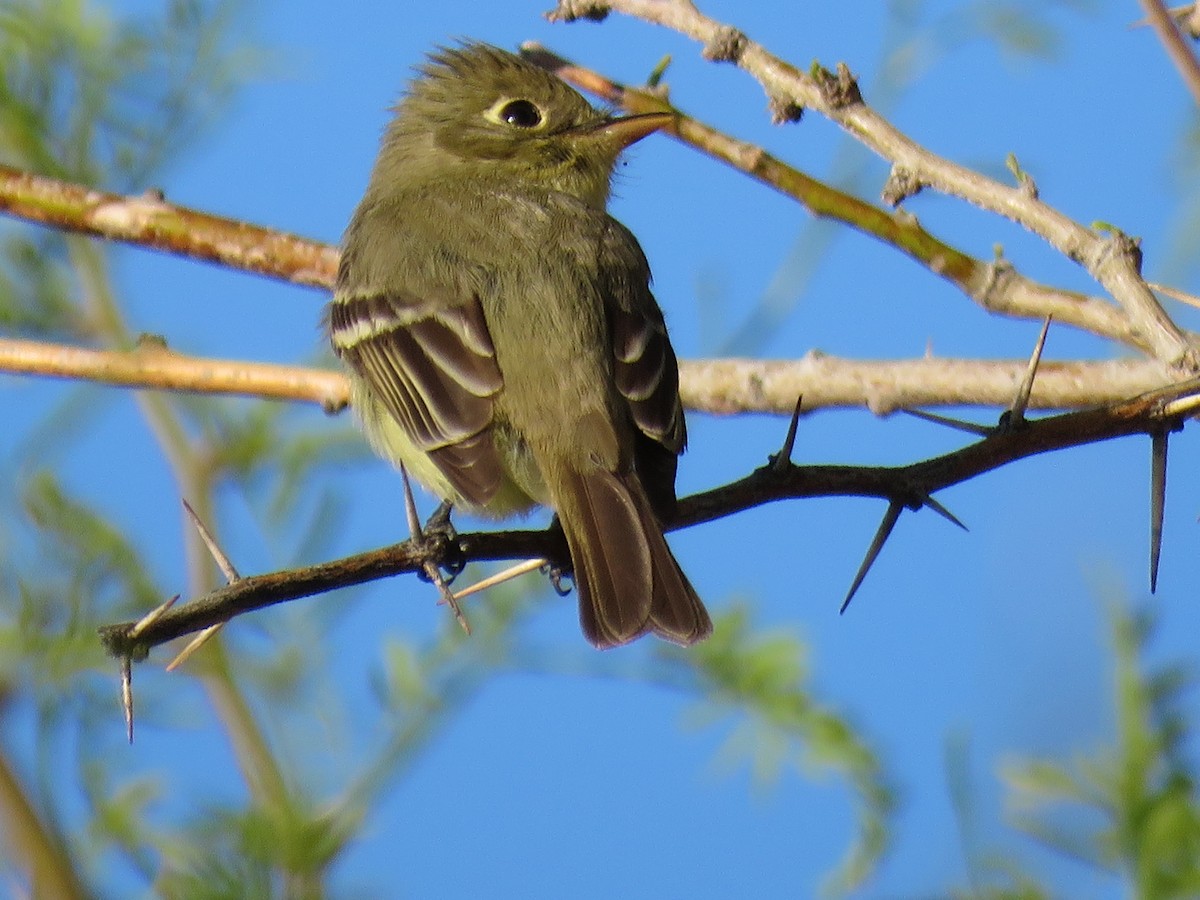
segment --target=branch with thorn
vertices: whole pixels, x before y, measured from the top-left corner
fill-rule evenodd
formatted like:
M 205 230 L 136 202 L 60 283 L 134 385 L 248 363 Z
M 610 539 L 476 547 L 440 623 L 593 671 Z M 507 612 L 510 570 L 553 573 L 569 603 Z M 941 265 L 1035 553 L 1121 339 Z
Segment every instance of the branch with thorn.
M 1196 374 L 1196 335 L 1177 329 L 1157 301 L 1141 273 L 1139 247 L 1116 229 L 1087 229 L 1042 202 L 1032 177 L 1011 160 L 1015 186 L 984 178 L 920 148 L 870 109 L 848 67 L 814 67 L 806 74 L 777 60 L 740 31 L 705 18 L 691 2 L 624 2 L 561 5 L 563 19 L 613 8 L 673 27 L 702 41 L 705 57 L 734 63 L 760 79 L 778 121 L 797 121 L 801 110 L 812 109 L 846 128 L 892 164 L 884 202 L 896 206 L 923 188 L 942 190 L 1022 223 L 1088 270 L 1119 302 L 1057 289 L 1021 276 L 1005 259 L 979 260 L 933 236 L 908 212 L 890 210 L 839 191 L 672 108 L 665 98 L 660 65 L 646 90 L 624 87 L 535 47 L 526 51 L 552 70 L 634 113 L 668 109 L 675 117 L 674 135 L 799 201 L 813 213 L 853 226 L 911 257 L 990 311 L 1071 325 L 1135 348 L 1155 359 L 1144 363 L 1093 363 L 1091 373 L 1136 371 L 1137 380 L 1110 389 L 1105 406 L 1032 421 L 1029 406 L 1078 404 L 1051 389 L 1059 364 L 1040 364 L 1046 327 L 1013 399 L 996 427 L 953 422 L 981 439 L 953 453 L 901 467 L 803 466 L 791 462 L 802 407 L 796 404 L 783 447 L 765 467 L 736 482 L 680 501 L 674 528 L 688 527 L 774 500 L 837 495 L 879 496 L 887 509 L 841 608 L 847 608 L 905 510 L 929 507 L 960 528 L 963 524 L 932 496 L 937 491 L 1030 455 L 1133 434 L 1149 434 L 1152 443 L 1151 586 L 1157 583 L 1166 477 L 1167 436 L 1200 404 Z M 547 566 L 560 569 L 567 557 L 557 530 L 456 535 L 449 530 L 420 528 L 409 491 L 407 506 L 412 537 L 403 544 L 304 569 L 242 578 L 193 513 L 193 521 L 226 575 L 225 587 L 185 604 L 165 603 L 137 622 L 109 626 L 101 631 L 108 651 L 122 660 L 122 693 L 131 740 L 133 723 L 132 665 L 166 640 L 196 635 L 168 666 L 174 669 L 227 622 L 250 610 L 404 572 L 423 573 L 466 629 L 460 600 L 499 579 Z M 328 288 L 336 271 L 337 251 L 329 246 L 173 205 L 156 192 L 133 198 L 109 194 L 0 166 L 0 211 L 67 230 L 153 247 L 307 285 Z M 881 412 L 934 402 L 982 402 L 976 398 L 873 392 L 860 369 L 843 374 L 856 385 L 852 401 L 828 399 L 835 372 L 819 369 L 825 358 L 814 353 L 802 360 L 773 363 L 727 360 L 685 364 L 683 386 L 688 408 L 784 410 L 802 392 L 809 410 L 822 404 L 853 403 Z M 269 394 L 265 385 L 296 381 L 296 372 L 255 370 L 253 386 L 238 385 L 235 362 L 226 370 L 152 346 L 127 352 L 37 348 L 26 342 L 2 342 L 0 355 L 38 357 L 28 371 L 158 388 Z M 525 559 L 511 571 L 457 593 L 442 570 L 470 560 Z M 305 386 L 305 397 L 332 409 L 344 405 L 345 391 L 331 372 Z M 727 385 L 697 384 L 722 366 L 745 376 L 737 402 Z M 893 374 L 906 365 L 947 368 L 958 361 L 921 360 L 886 365 Z M 1011 384 L 1008 367 L 974 362 L 976 368 Z M 808 382 L 786 382 L 777 375 L 808 365 Z M 207 367 L 208 385 L 188 380 Z M 1063 383 L 1097 381 L 1066 374 Z M 293 397 L 285 385 L 270 396 Z
M 845 610 L 905 509 L 930 508 L 960 528 L 965 526 L 933 497 L 934 493 L 1023 458 L 1135 434 L 1151 435 L 1163 457 L 1161 471 L 1165 473 L 1165 440 L 1157 437 L 1177 428 L 1200 407 L 1200 377 L 1099 407 L 1031 420 L 1025 414 L 1028 386 L 1023 380 L 996 427 L 954 423 L 982 435 L 979 440 L 951 453 L 899 467 L 797 465 L 791 461 L 801 410 L 797 403 L 782 448 L 760 469 L 735 482 L 679 500 L 677 516 L 667 530 L 695 526 L 777 500 L 838 496 L 877 497 L 888 501 L 889 507 L 843 604 Z M 570 564 L 560 530 L 510 531 L 455 534 L 430 528 L 404 543 L 313 566 L 232 580 L 225 587 L 182 606 L 163 605 L 141 621 L 107 625 L 99 631 L 109 654 L 124 661 L 145 659 L 153 647 L 194 632 L 220 625 L 239 615 L 271 605 L 408 572 L 421 572 L 483 560 L 522 560 L 521 572 L 537 569 L 547 561 L 562 568 Z M 1161 538 L 1161 495 L 1151 504 Z M 1152 582 L 1156 582 L 1159 544 L 1152 546 Z M 1165 476 L 1154 476 L 1155 492 L 1165 486 Z M 453 595 L 454 605 L 473 590 Z M 1033 357 L 1040 358 L 1044 332 Z

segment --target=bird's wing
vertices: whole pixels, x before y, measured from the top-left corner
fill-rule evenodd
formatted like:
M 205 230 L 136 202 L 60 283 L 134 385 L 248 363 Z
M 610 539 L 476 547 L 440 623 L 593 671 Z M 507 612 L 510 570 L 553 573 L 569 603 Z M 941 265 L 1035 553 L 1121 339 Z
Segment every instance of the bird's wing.
M 477 296 L 460 302 L 430 303 L 427 299 L 397 294 L 358 295 L 340 290 L 330 308 L 329 327 L 335 350 L 366 383 L 371 392 L 421 452 L 426 453 L 465 501 L 480 508 L 486 506 L 504 481 L 504 471 L 490 433 L 495 397 L 504 386 L 492 341 Z
M 613 348 L 614 380 L 619 393 L 625 400 L 637 430 L 636 457 L 640 477 L 658 515 L 665 520 L 674 515 L 676 459 L 686 446 L 686 426 L 680 397 L 678 366 L 661 311 L 650 290 L 649 265 L 633 234 L 611 218 L 602 241 L 600 268 Z
M 634 421 L 640 431 L 676 455 L 685 448 L 686 432 L 679 392 L 678 363 L 669 339 L 662 313 L 650 290 L 649 266 L 634 236 L 617 221 L 610 219 L 602 243 L 600 267 L 613 344 L 615 381 L 619 392 L 627 401 Z
M 686 433 L 679 391 L 678 363 L 667 334 L 661 314 L 657 309 L 634 310 L 615 308 L 610 316 L 613 344 L 615 381 L 619 392 L 627 402 L 634 421 L 640 431 L 676 455 L 684 449 Z

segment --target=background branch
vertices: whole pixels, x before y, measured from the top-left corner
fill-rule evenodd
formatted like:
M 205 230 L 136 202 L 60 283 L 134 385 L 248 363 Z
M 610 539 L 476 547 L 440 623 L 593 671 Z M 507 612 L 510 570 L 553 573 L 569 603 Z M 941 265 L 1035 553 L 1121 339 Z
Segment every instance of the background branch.
M 142 339 L 134 349 L 127 351 L 101 350 L 44 342 L 0 338 L 0 372 L 91 381 L 108 385 L 210 394 L 230 394 L 319 404 L 328 412 L 337 412 L 349 404 L 348 380 L 339 372 L 306 367 L 195 357 L 176 352 L 157 339 Z
M 920 407 L 956 405 L 1004 406 L 1028 365 L 1023 361 L 954 359 L 930 357 L 912 360 L 870 361 L 845 359 L 812 351 L 798 360 L 766 360 L 729 358 L 681 361 L 681 392 L 687 409 L 718 414 L 753 412 L 789 413 L 800 396 L 807 412 L 829 408 L 866 408 L 879 415 Z M 124 387 L 249 396 L 318 404 L 327 412 L 338 412 L 350 403 L 349 382 L 342 373 L 329 370 L 182 355 L 149 338 L 130 351 L 97 350 L 52 343 L 0 338 L 0 372 L 77 379 Z M 1171 371 L 1153 360 L 1126 360 L 1099 362 L 1053 362 L 1041 364 L 1030 403 L 1033 408 L 1060 409 L 1115 402 L 1171 382 Z
M 311 287 L 331 288 L 336 271 L 338 252 L 334 247 L 296 236 L 168 203 L 158 191 L 138 196 L 123 196 L 24 171 L 12 166 L 0 164 L 0 212 L 59 229 L 124 242 L 221 264 Z
M 1135 329 L 1160 361 L 1190 373 L 1197 369 L 1197 356 L 1189 341 L 1166 314 L 1140 276 L 1140 255 L 1134 242 L 1116 231 L 1103 235 L 1082 226 L 1039 199 L 1031 179 L 1021 178 L 1016 186 L 1005 185 L 936 154 L 916 143 L 865 103 L 849 70 L 841 65 L 836 74 L 814 66 L 810 75 L 773 55 L 736 28 L 706 16 L 690 0 L 614 0 L 600 4 L 586 0 L 563 0 L 547 16 L 554 22 L 593 17 L 611 9 L 676 31 L 704 44 L 704 55 L 711 60 L 734 62 L 762 84 L 772 108 L 813 109 L 835 122 L 894 167 L 884 194 L 895 204 L 926 186 L 957 197 L 1023 225 L 1073 261 L 1079 263 L 1121 304 Z
M 1200 106 L 1200 62 L 1185 41 L 1178 21 L 1160 0 L 1139 0 L 1146 13 L 1149 23 L 1154 29 L 1181 78 L 1198 106 Z
M 931 235 L 912 214 L 884 209 L 819 180 L 787 164 L 757 146 L 736 139 L 683 112 L 669 102 L 661 89 L 629 87 L 556 54 L 539 44 L 530 42 L 522 46 L 523 56 L 579 87 L 630 113 L 669 112 L 676 116 L 675 125 L 665 133 L 795 200 L 816 217 L 846 224 L 900 251 L 955 286 L 984 309 L 1003 315 L 1040 320 L 1051 314 L 1057 323 L 1070 325 L 1145 352 L 1153 350 L 1132 326 L 1127 314 L 1107 300 L 1049 286 L 1022 275 L 1006 260 L 983 261 Z

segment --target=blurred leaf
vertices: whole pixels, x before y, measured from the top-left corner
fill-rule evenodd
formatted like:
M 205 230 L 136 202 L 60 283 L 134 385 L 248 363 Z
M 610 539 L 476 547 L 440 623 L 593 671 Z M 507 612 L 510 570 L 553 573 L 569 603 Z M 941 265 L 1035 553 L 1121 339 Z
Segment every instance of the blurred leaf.
M 87 329 L 73 300 L 74 288 L 65 262 L 61 237 L 23 231 L 6 234 L 6 228 L 0 233 L 0 328 L 6 333 L 19 336 L 62 339 L 83 337 Z
M 52 176 L 125 191 L 141 187 L 167 161 L 195 143 L 198 136 L 257 63 L 249 52 L 228 42 L 241 4 L 227 1 L 170 0 L 158 17 L 116 17 L 108 10 L 80 0 L 10 0 L 0 6 L 0 160 Z
M 1116 657 L 1115 700 L 1117 711 L 1116 747 L 1102 749 L 1070 766 L 1050 760 L 1033 760 L 1009 768 L 1005 777 L 1012 795 L 1010 803 L 1014 824 L 1036 840 L 1062 854 L 1102 870 L 1127 876 L 1136 896 L 1160 898 L 1193 897 L 1200 886 L 1200 802 L 1192 763 L 1184 751 L 1189 723 L 1182 710 L 1183 698 L 1193 684 L 1188 671 L 1176 664 L 1143 673 L 1141 659 L 1154 628 L 1154 617 L 1147 613 L 1125 613 L 1114 607 L 1110 612 Z
M 859 832 L 841 865 L 824 886 L 831 893 L 847 892 L 868 878 L 886 849 L 895 798 L 877 757 L 847 721 L 815 702 L 807 685 L 806 645 L 793 633 L 752 634 L 746 610 L 736 607 L 719 620 L 710 639 L 684 651 L 664 648 L 658 654 L 692 673 L 698 682 L 699 706 L 702 716 L 732 716 L 736 723 L 723 752 L 749 757 L 755 777 L 766 782 L 777 778 L 785 765 L 833 770 L 851 782 L 859 808 Z

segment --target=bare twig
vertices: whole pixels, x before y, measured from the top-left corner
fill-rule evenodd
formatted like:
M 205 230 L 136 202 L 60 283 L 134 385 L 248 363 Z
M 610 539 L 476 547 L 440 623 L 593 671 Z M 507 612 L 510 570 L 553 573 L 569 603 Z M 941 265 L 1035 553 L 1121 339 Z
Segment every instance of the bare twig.
M 979 259 L 932 236 L 913 215 L 888 211 L 793 168 L 759 147 L 731 137 L 672 106 L 658 91 L 632 88 L 570 61 L 531 41 L 522 45 L 522 54 L 561 78 L 633 114 L 667 112 L 677 116 L 668 134 L 798 201 L 814 216 L 846 224 L 895 248 L 951 283 L 987 311 L 1013 317 L 1042 319 L 1050 314 L 1059 321 L 1138 349 L 1148 350 L 1121 310 L 1106 300 L 1041 284 L 1019 273 L 1011 263 Z
M 531 41 L 522 46 L 523 55 L 569 82 L 633 114 L 666 111 L 676 116 L 674 124 L 666 133 L 798 201 L 814 216 L 844 223 L 899 250 L 960 289 L 984 309 L 1006 316 L 1041 319 L 1050 314 L 1061 322 L 1142 350 L 1150 349 L 1132 328 L 1127 315 L 1107 300 L 1042 284 L 1020 274 L 1009 262 L 980 260 L 932 236 L 912 214 L 885 210 L 797 170 L 756 146 L 736 139 L 678 110 L 658 92 L 626 86 L 566 59 Z
M 0 819 L 6 843 L 5 853 L 6 881 L 10 893 L 16 896 L 51 897 L 63 900 L 83 900 L 94 895 L 93 889 L 85 888 L 75 867 L 80 864 L 73 855 L 64 850 L 62 835 L 35 806 L 31 798 L 39 796 L 37 791 L 22 783 L 17 768 L 6 752 L 0 752 Z M 24 892 L 20 886 L 23 877 L 29 894 Z
M 90 381 L 117 386 L 182 391 L 211 394 L 227 394 L 315 403 L 332 413 L 345 407 L 349 401 L 348 382 L 340 373 L 312 368 L 189 356 L 169 349 L 158 341 L 144 341 L 131 351 L 100 350 L 45 342 L 0 338 L 0 371 Z
M 1146 13 L 1149 24 L 1153 27 L 1169 58 L 1179 72 L 1181 78 L 1197 104 L 1200 105 L 1200 64 L 1192 50 L 1185 41 L 1178 21 L 1160 0 L 1138 0 Z
M 485 578 L 453 593 L 454 598 L 457 601 L 508 581 L 525 574 L 536 571 L 546 565 L 548 561 L 542 557 L 523 561 Z
M 333 247 L 293 235 L 167 203 L 159 194 L 132 197 L 112 194 L 34 174 L 0 164 L 0 211 L 48 226 L 134 244 L 222 264 L 312 287 L 331 288 L 336 273 L 338 251 Z
M 792 414 L 796 396 L 804 395 L 806 411 L 830 408 L 866 408 L 881 415 L 904 409 L 942 405 L 1005 406 L 1024 364 L 1016 361 L 983 361 L 929 357 L 911 360 L 855 361 L 813 352 L 797 360 L 720 359 L 681 361 L 681 391 L 685 406 L 692 410 L 723 414 L 752 411 Z M 0 372 L 54 376 L 128 387 L 245 395 L 317 403 L 330 412 L 343 408 L 350 396 L 349 383 L 341 372 L 188 356 L 147 342 L 132 351 L 95 350 L 59 344 L 0 338 Z M 1171 380 L 1168 370 L 1154 361 L 1123 361 L 1042 363 L 1030 405 L 1035 408 L 1062 409 L 1115 401 L 1144 392 Z
M 603 7 L 673 29 L 701 43 L 709 60 L 734 62 L 760 82 L 773 108 L 786 106 L 817 110 L 893 165 L 893 181 L 907 186 L 904 192 L 888 191 L 895 203 L 924 186 L 955 196 L 1023 225 L 1070 259 L 1082 265 L 1122 306 L 1135 330 L 1145 339 L 1151 353 L 1164 363 L 1190 374 L 1198 369 L 1198 358 L 1189 338 L 1170 320 L 1140 276 L 1140 253 L 1135 242 L 1114 228 L 1103 235 L 1078 223 L 1042 201 L 1023 184 L 1007 185 L 939 156 L 909 138 L 865 102 L 849 69 L 840 63 L 835 73 L 815 65 L 807 74 L 775 56 L 735 28 L 707 17 L 690 0 L 608 0 Z M 562 0 L 547 18 L 568 21 L 583 17 L 594 5 L 573 0 Z

